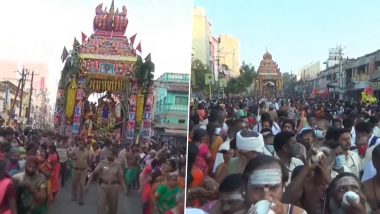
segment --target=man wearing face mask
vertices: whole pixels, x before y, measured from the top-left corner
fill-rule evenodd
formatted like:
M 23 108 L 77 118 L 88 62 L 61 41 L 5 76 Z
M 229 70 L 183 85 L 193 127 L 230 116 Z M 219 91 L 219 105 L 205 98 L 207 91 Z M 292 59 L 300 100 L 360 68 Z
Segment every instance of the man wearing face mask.
M 287 186 L 290 182 L 291 175 L 293 171 L 297 166 L 304 165 L 302 161 L 299 159 L 295 157 L 299 155 L 300 150 L 300 146 L 297 142 L 294 134 L 290 132 L 279 132 L 274 138 L 273 147 L 274 145 L 275 154 L 274 152 L 274 157 L 280 160 L 286 166 L 289 171 L 289 179 L 286 183 Z
M 351 171 L 354 174 L 359 178 L 360 177 L 360 173 L 363 169 L 362 165 L 362 161 L 359 155 L 355 152 L 350 151 L 351 145 L 351 141 L 350 130 L 342 129 L 338 129 L 336 132 L 335 136 L 335 140 L 339 141 L 341 147 L 342 147 L 344 155 L 345 155 L 345 164 Z
M 20 167 L 20 171 L 24 171 L 25 169 L 25 165 L 27 156 L 26 151 L 22 146 L 20 149 L 19 147 L 20 153 L 19 160 L 18 162 Z
M 20 153 L 19 148 L 15 147 L 12 147 L 10 151 L 10 161 L 8 163 L 7 167 L 7 171 L 10 176 L 12 176 L 20 172 L 21 170 L 18 161 L 19 161 L 19 157 Z
M 333 179 L 338 175 L 341 173 L 346 172 L 351 172 L 351 170 L 346 166 L 345 162 L 346 162 L 344 153 L 342 148 L 340 145 L 339 141 L 333 141 L 329 143 L 329 147 L 331 148 L 331 152 L 330 157 L 333 161 L 333 164 L 331 172 L 331 178 Z
M 355 146 L 357 151 L 359 155 L 363 158 L 366 157 L 365 159 L 364 158 L 363 164 L 366 165 L 370 159 L 369 160 L 369 155 L 367 158 L 366 155 L 366 153 L 368 149 L 368 147 L 371 142 L 377 144 L 378 140 L 379 140 L 380 143 L 380 139 L 377 140 L 376 137 L 374 137 L 372 133 L 370 124 L 367 122 L 359 122 L 355 127 L 356 135 L 356 139 Z
M 317 139 L 316 146 L 318 146 L 318 147 L 324 144 L 327 131 L 329 127 L 329 122 L 327 120 L 323 119 L 321 119 L 317 124 L 315 128 L 315 135 Z

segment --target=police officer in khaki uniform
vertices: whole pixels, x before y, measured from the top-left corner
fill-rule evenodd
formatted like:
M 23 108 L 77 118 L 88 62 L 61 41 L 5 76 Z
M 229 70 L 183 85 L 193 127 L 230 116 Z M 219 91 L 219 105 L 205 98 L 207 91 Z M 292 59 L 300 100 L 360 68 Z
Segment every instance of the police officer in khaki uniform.
M 90 165 L 89 162 L 89 152 L 83 140 L 79 140 L 78 143 L 78 148 L 72 153 L 71 157 L 73 160 L 73 171 L 72 192 L 72 201 L 77 201 L 77 197 L 78 191 L 79 189 L 79 198 L 78 203 L 81 205 L 85 204 L 84 203 L 83 199 L 84 195 L 84 191 L 86 180 L 87 174 L 87 170 Z
M 90 176 L 87 185 L 85 189 L 87 190 L 93 178 L 94 174 L 98 174 L 100 179 L 100 184 L 98 190 L 99 191 L 98 198 L 98 214 L 117 214 L 118 203 L 119 199 L 119 192 L 122 187 L 126 192 L 126 188 L 123 177 L 123 170 L 119 162 L 116 162 L 115 159 L 118 155 L 117 149 L 113 148 L 107 152 L 107 160 L 101 161 Z

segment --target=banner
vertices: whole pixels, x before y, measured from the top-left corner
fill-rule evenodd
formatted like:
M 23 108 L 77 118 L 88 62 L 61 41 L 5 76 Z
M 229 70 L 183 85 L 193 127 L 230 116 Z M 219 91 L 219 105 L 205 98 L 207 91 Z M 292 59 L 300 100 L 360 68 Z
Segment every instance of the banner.
M 140 94 L 138 97 L 137 102 L 137 115 L 136 119 L 137 121 L 137 125 L 140 125 L 143 119 L 144 103 L 144 96 Z
M 151 135 L 152 130 L 151 129 L 153 117 L 153 110 L 152 112 L 154 101 L 154 97 L 152 93 L 152 90 L 148 90 L 150 93 L 146 96 L 148 96 L 146 100 L 144 112 L 144 116 L 143 117 L 144 121 L 141 127 L 141 136 L 144 143 L 150 142 L 148 141 L 150 140 L 152 133 Z
M 73 79 L 68 90 L 67 95 L 66 108 L 66 112 L 67 120 L 70 121 L 73 115 L 75 105 L 76 97 L 77 88 L 77 84 L 75 79 Z
M 136 123 L 137 105 L 137 99 L 138 85 L 137 81 L 133 81 L 132 83 L 131 81 L 131 96 L 129 100 L 128 119 L 128 121 L 126 131 L 126 138 L 127 142 L 129 142 L 133 143 L 135 136 Z
M 73 122 L 72 129 L 72 134 L 76 135 L 79 134 L 80 130 L 81 118 L 82 113 L 81 115 L 82 109 L 80 100 L 75 107 L 74 112 Z

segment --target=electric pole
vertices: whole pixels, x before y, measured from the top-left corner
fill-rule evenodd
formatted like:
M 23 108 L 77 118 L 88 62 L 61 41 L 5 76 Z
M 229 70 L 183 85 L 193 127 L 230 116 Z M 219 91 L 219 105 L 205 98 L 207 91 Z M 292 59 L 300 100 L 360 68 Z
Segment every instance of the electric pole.
M 23 98 L 23 92 L 25 84 L 25 80 L 26 74 L 25 75 L 25 70 L 23 67 L 22 71 L 21 76 L 22 74 L 21 81 L 21 89 L 20 100 L 19 115 L 20 121 L 20 125 L 21 127 L 23 122 L 22 119 L 22 114 Z
M 28 116 L 27 123 L 29 125 L 31 125 L 31 116 L 30 118 L 31 112 L 31 105 L 32 99 L 33 87 L 34 71 L 33 69 L 31 76 L 30 92 L 29 99 L 28 107 L 27 118 Z

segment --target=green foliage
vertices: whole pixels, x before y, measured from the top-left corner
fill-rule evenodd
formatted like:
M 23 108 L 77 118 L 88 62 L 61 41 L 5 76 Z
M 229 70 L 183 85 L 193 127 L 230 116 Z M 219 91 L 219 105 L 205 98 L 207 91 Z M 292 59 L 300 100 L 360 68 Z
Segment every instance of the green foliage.
M 77 77 L 80 71 L 80 60 L 78 55 L 78 51 L 75 49 L 71 51 L 71 54 L 66 60 L 64 67 L 61 72 L 61 76 L 59 84 L 60 89 L 61 88 L 65 88 L 72 78 Z
M 135 77 L 140 85 L 144 87 L 153 84 L 154 73 L 155 67 L 153 62 L 151 62 L 150 57 L 145 59 L 145 61 L 144 63 L 141 57 L 142 56 L 138 56 L 135 66 L 136 70 L 135 71 Z
M 195 91 L 207 92 L 208 91 L 208 87 L 209 86 L 205 85 L 205 74 L 207 73 L 211 73 L 210 69 L 199 60 L 197 59 L 195 59 L 192 64 L 192 72 L 194 72 L 194 75 L 191 77 L 196 77 L 191 79 L 192 83 L 195 87 L 193 87 Z
M 144 78 L 142 77 L 144 76 L 143 71 L 144 73 L 143 68 L 144 70 L 143 66 L 143 62 L 141 56 L 138 56 L 135 64 L 135 70 L 134 74 L 136 79 L 137 79 L 139 83 L 143 81 Z
M 243 60 L 242 66 L 240 68 L 240 74 L 239 76 L 235 78 L 231 78 L 227 84 L 227 89 L 226 87 L 225 92 L 228 94 L 235 94 L 239 93 L 246 92 L 249 87 L 250 87 L 257 77 L 257 74 L 254 67 L 250 64 L 246 64 Z

